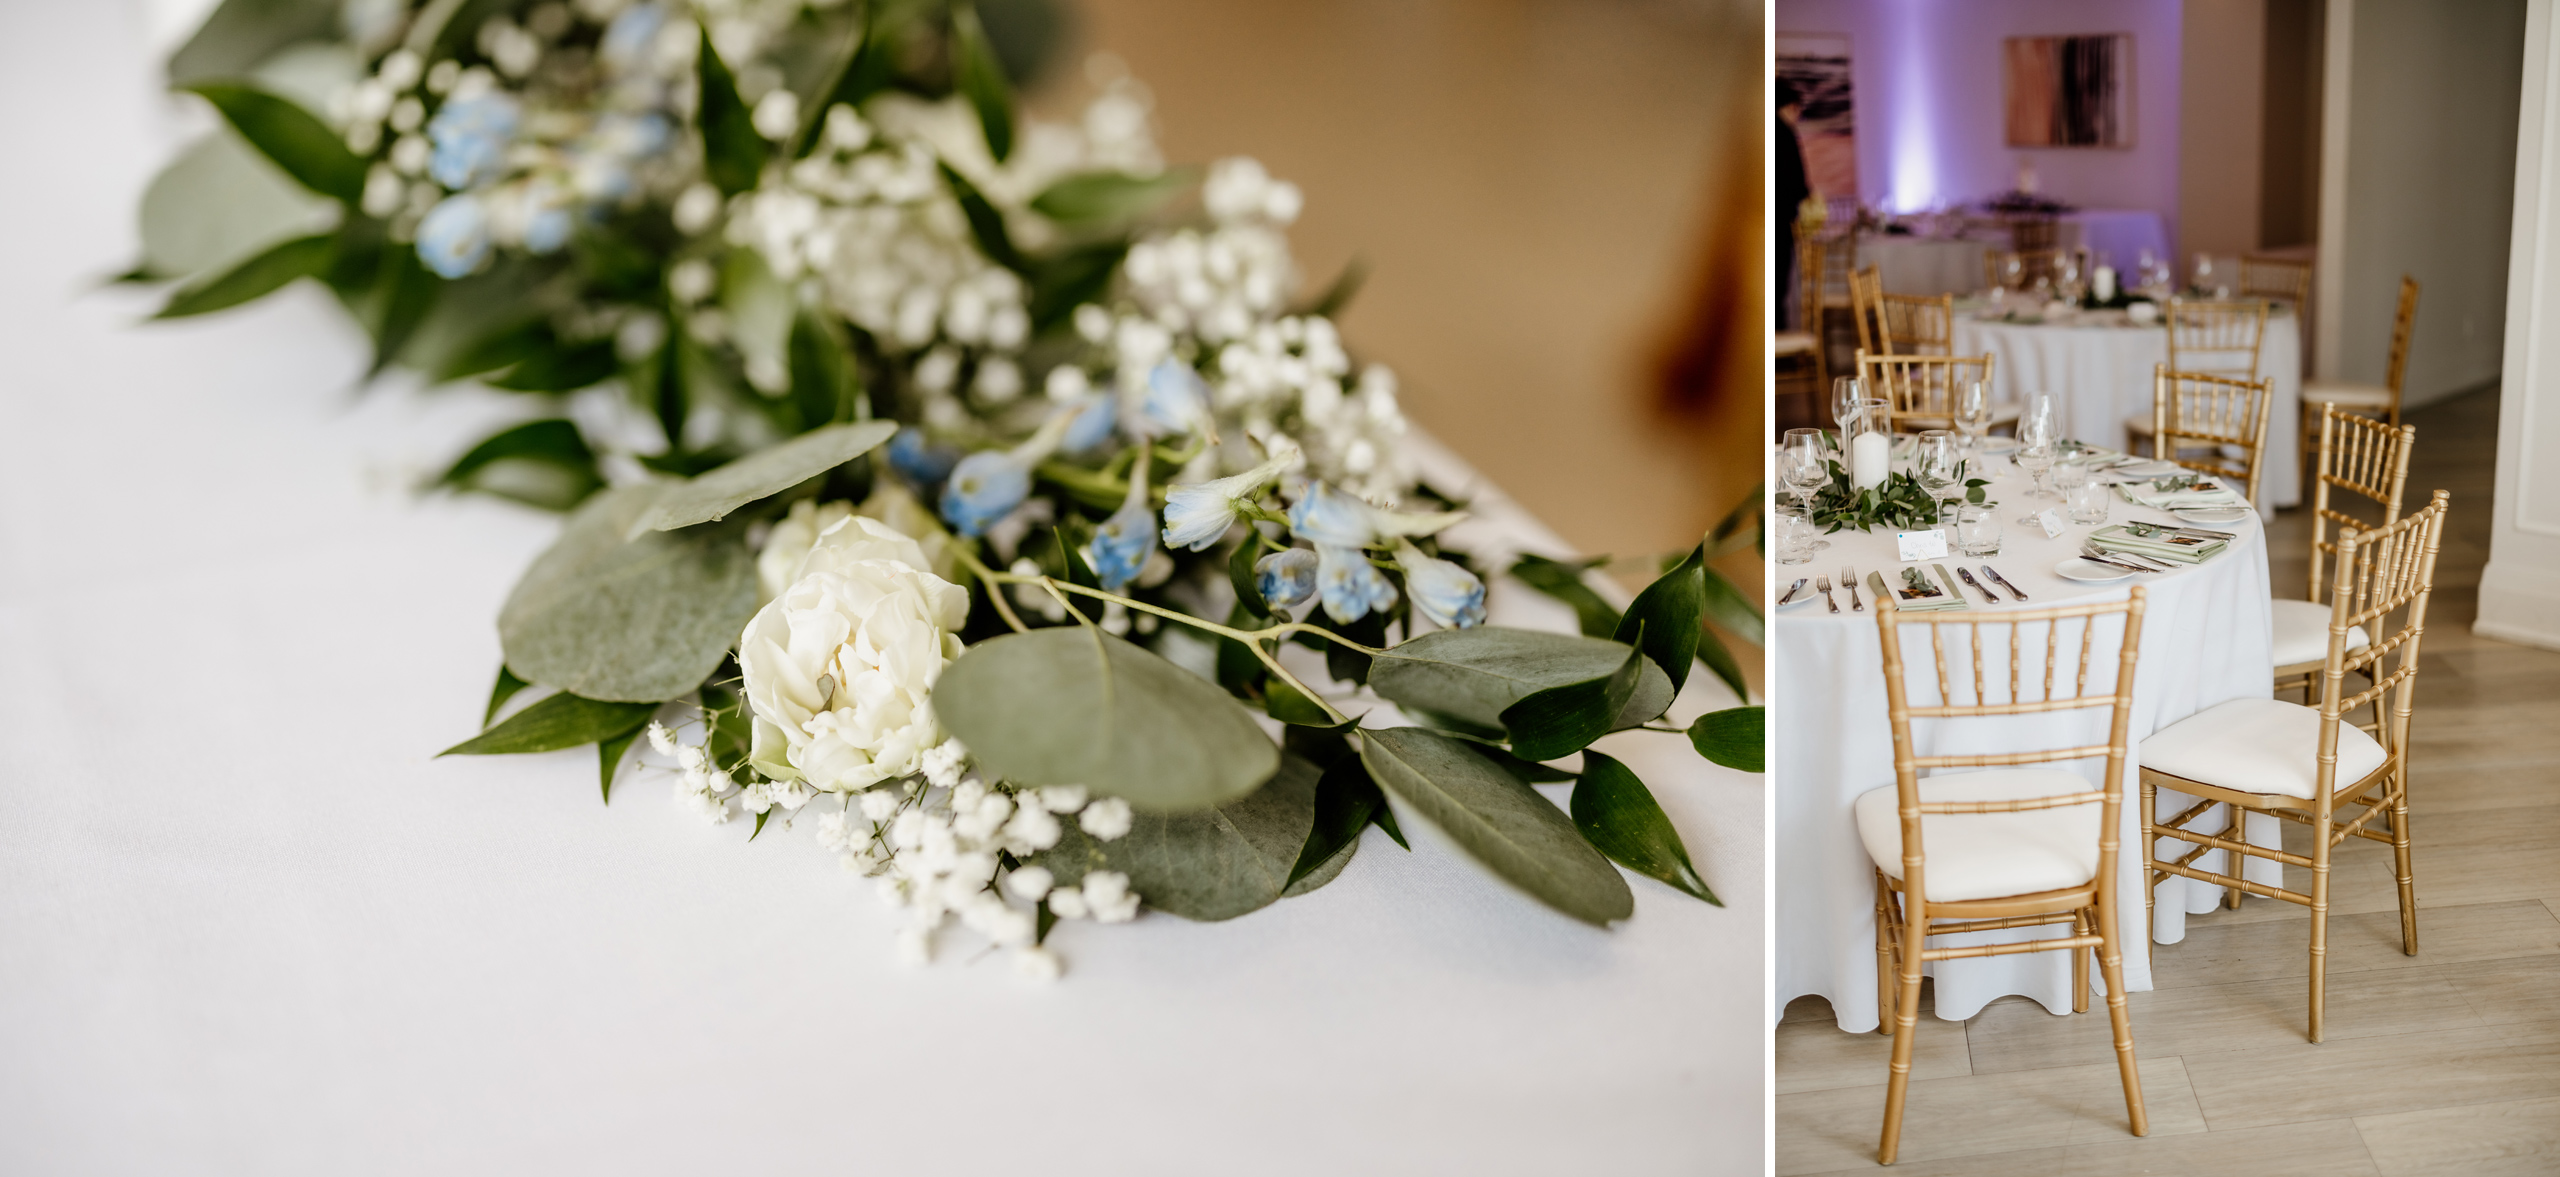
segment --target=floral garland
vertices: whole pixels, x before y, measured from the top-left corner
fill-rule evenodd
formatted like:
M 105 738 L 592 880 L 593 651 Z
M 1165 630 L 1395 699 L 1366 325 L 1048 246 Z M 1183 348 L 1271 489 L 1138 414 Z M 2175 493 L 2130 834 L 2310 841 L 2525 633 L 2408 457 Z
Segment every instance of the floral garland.
M 783 0 L 374 0 L 345 7 L 339 39 L 314 50 L 289 5 L 229 0 L 172 66 L 229 124 L 172 166 L 176 184 L 254 150 L 301 188 L 224 190 L 330 224 L 254 251 L 190 238 L 146 209 L 143 282 L 176 281 L 164 317 L 222 310 L 308 277 L 332 288 L 375 339 L 375 367 L 522 393 L 542 413 L 471 446 L 435 482 L 571 512 L 499 614 L 504 660 L 479 734 L 449 753 L 526 753 L 596 745 L 606 800 L 638 745 L 673 772 L 677 804 L 709 821 L 799 822 L 909 914 L 899 950 L 920 962 L 955 919 L 1041 978 L 1061 969 L 1044 943 L 1055 920 L 1128 921 L 1144 906 L 1202 920 L 1232 917 L 1329 882 L 1373 823 L 1401 844 L 1397 809 L 1428 820 L 1486 868 L 1576 919 L 1603 924 L 1632 912 L 1616 863 L 1712 900 L 1650 792 L 1626 767 L 1586 746 L 1616 729 L 1684 731 L 1704 756 L 1758 770 L 1759 709 L 1717 711 L 1680 730 L 1658 722 L 1699 661 L 1742 693 L 1740 668 L 1705 621 L 1757 638 L 1759 615 L 1705 562 L 1749 539 L 1750 502 L 1618 612 L 1581 581 L 1587 567 L 1524 559 L 1520 579 L 1576 606 L 1582 636 L 1487 627 L 1482 572 L 1435 538 L 1464 512 L 1413 477 L 1392 373 L 1353 361 L 1331 320 L 1357 279 L 1304 303 L 1284 233 L 1303 198 L 1248 158 L 1168 170 L 1151 139 L 1145 87 L 1110 70 L 1075 126 L 1020 121 L 997 44 L 971 6 Z M 1328 676 L 1395 703 L 1412 725 L 1364 726 L 1282 661 L 1288 644 L 1320 650 Z M 1575 779 L 1569 815 L 1529 785 Z

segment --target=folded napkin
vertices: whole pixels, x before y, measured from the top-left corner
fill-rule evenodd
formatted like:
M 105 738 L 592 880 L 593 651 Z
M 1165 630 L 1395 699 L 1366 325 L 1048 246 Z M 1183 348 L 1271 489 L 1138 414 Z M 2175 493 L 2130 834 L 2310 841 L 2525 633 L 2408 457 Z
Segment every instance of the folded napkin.
M 1958 580 L 1941 564 L 1931 564 L 1938 580 L 1944 587 L 1944 591 L 1928 596 L 1913 594 L 1897 572 L 1889 590 L 1887 579 L 1879 572 L 1871 572 L 1866 579 L 1872 595 L 1879 600 L 1891 599 L 1903 611 L 1963 610 L 1969 607 L 1963 596 L 1955 588 Z
M 2100 529 L 2089 536 L 2090 543 L 2104 551 L 2127 552 L 2175 563 L 2200 564 L 2222 554 L 2229 542 L 2176 533 L 2164 524 L 2148 536 L 2137 535 L 2133 527 L 2123 524 Z
M 2249 505 L 2246 499 L 2221 483 L 2210 479 L 2198 481 L 2193 488 L 2179 491 L 2166 491 L 2159 488 L 2166 479 L 2121 482 L 2118 487 L 2120 494 L 2133 504 L 2169 511 L 2209 507 L 2239 507 Z

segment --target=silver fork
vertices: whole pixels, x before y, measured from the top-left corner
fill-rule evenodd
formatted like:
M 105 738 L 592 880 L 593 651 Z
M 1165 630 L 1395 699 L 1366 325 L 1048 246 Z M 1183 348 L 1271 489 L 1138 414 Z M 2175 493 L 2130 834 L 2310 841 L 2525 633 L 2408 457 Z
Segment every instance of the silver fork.
M 1831 596 L 1832 586 L 1828 577 L 1819 576 L 1815 577 L 1815 589 L 1824 595 L 1830 613 L 1841 613 L 1835 599 Z
M 1863 611 L 1863 604 L 1859 596 L 1857 578 L 1852 566 L 1844 564 L 1841 574 L 1841 582 L 1851 597 L 1853 611 Z
M 2161 570 L 2129 562 L 2085 544 L 2081 553 L 2084 558 L 2096 563 L 2119 568 L 2128 571 L 2147 574 Z

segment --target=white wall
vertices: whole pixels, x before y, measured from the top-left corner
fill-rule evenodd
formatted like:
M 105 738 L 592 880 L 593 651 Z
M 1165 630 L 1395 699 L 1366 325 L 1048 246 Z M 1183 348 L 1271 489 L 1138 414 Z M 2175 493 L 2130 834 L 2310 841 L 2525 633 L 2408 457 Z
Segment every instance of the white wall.
M 2323 200 L 2318 371 L 2331 378 L 2379 384 L 2385 373 L 2400 275 L 2413 274 L 2423 286 L 2405 388 L 2406 402 L 2419 404 L 2496 379 L 2504 356 L 2509 229 L 2514 170 L 2526 0 L 2330 0 Z
M 2221 257 L 2255 251 L 2259 245 L 2266 26 L 2266 0 L 2184 0 L 2181 17 L 2179 183 L 2177 217 L 2179 258 L 2206 251 Z
M 2483 573 L 2475 632 L 2501 639 L 2560 649 L 2560 75 L 2560 24 L 2554 21 L 2553 0 L 2530 0 L 2523 42 L 2513 204 L 2512 237 L 2490 559 Z
M 1781 33 L 1847 33 L 1852 39 L 1861 198 L 1896 210 L 1976 200 L 2013 187 L 2020 154 L 2032 154 L 2043 193 L 2086 207 L 2151 209 L 2162 215 L 2174 243 L 2179 202 L 2180 0 L 1775 0 L 1775 29 Z M 2129 149 L 2049 149 L 2024 152 L 2003 145 L 2002 41 L 2011 36 L 2128 33 L 2133 36 L 2134 143 Z

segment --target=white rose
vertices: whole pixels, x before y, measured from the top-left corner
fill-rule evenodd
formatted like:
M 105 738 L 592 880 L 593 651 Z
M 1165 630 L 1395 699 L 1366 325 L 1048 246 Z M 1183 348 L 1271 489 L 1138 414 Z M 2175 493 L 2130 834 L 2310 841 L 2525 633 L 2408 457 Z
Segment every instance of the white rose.
M 778 598 L 796 578 L 800 563 L 815 545 L 820 535 L 853 513 L 852 504 L 842 501 L 820 504 L 811 498 L 793 504 L 787 516 L 775 524 L 758 556 L 759 604 Z
M 826 531 L 803 559 L 795 579 L 749 622 L 738 646 L 747 700 L 755 718 L 751 760 L 765 775 L 832 791 L 852 791 L 919 772 L 922 754 L 945 740 L 930 704 L 930 690 L 942 671 L 964 648 L 954 631 L 964 624 L 969 603 L 966 591 L 923 569 L 924 560 L 913 541 L 875 521 L 856 516 Z

